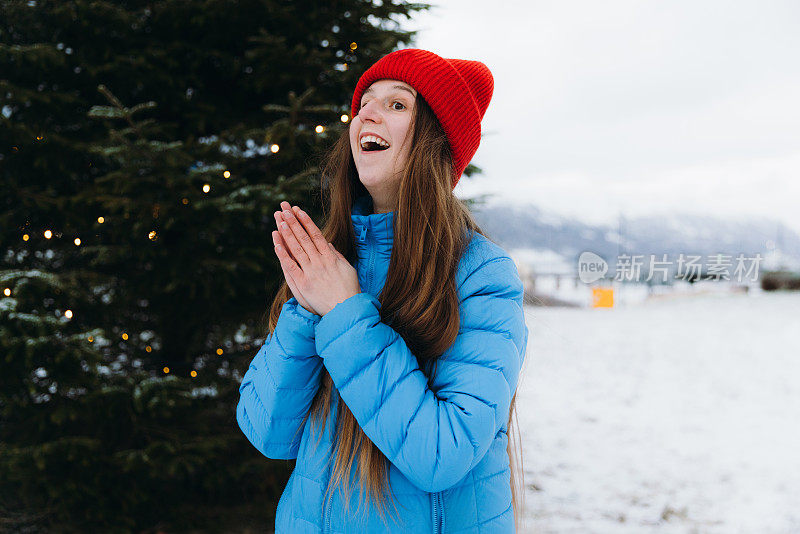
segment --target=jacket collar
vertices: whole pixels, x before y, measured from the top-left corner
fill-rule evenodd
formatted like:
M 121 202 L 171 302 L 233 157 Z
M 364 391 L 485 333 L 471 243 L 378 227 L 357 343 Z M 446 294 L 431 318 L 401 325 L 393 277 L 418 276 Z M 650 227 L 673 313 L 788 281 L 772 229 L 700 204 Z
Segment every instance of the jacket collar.
M 384 252 L 390 252 L 393 244 L 393 224 L 396 211 L 384 213 L 373 213 L 373 204 L 371 196 L 367 195 L 356 198 L 352 208 L 351 216 L 357 249 L 363 251 L 370 247 L 375 247 Z

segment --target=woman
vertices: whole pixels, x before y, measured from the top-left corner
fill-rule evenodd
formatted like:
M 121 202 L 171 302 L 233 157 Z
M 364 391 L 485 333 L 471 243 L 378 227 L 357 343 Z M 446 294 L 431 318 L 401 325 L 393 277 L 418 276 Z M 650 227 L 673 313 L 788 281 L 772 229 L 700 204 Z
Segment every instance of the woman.
M 493 93 L 493 76 L 481 62 L 441 58 L 428 50 L 404 49 L 385 55 L 362 75 L 354 91 L 350 127 L 330 151 L 321 174 L 327 222 L 321 231 L 304 211 L 285 202 L 276 216 L 275 247 L 286 281 L 272 304 L 269 337 L 254 358 L 241 383 L 236 420 L 251 443 L 269 459 L 298 459 L 276 511 L 276 532 L 306 533 L 439 532 L 514 532 L 518 508 L 509 432 L 518 378 L 528 338 L 522 307 L 522 283 L 509 255 L 485 237 L 452 191 L 480 143 L 480 123 Z

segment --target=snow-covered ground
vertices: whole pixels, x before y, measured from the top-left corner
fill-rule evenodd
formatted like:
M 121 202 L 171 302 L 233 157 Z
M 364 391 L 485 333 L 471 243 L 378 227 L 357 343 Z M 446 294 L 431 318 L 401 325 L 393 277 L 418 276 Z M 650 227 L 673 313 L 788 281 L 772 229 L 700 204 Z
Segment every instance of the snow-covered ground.
M 517 400 L 524 455 L 526 494 L 525 533 L 800 533 L 800 292 L 686 296 L 681 298 L 653 300 L 609 309 L 525 308 L 531 336 Z

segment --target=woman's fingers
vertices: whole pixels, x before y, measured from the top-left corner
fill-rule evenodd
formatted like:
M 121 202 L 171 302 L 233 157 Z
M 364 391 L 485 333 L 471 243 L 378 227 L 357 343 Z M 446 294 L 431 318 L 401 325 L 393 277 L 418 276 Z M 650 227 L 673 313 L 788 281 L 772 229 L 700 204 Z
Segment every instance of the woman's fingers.
M 302 274 L 302 269 L 284 246 L 285 241 L 281 241 L 282 237 L 279 233 L 275 232 L 273 234 L 273 240 L 275 244 L 275 251 L 285 275 L 294 277 L 295 274 Z
M 286 249 L 286 253 L 294 259 L 298 268 L 305 274 L 312 274 L 309 270 L 316 266 L 321 267 L 331 258 L 343 258 L 327 241 L 320 230 L 308 214 L 298 207 L 283 201 L 281 205 L 282 211 L 274 212 L 279 234 Z
M 314 244 L 317 251 L 321 254 L 325 255 L 329 249 L 328 243 L 320 230 L 308 214 L 298 207 L 296 206 L 291 209 L 295 214 L 296 218 L 300 221 L 311 240 Z
M 315 314 L 316 312 L 309 304 L 300 291 L 297 282 L 292 274 L 292 269 L 287 270 L 284 266 L 284 264 L 288 264 L 290 259 L 286 253 L 285 243 L 283 241 L 280 233 L 273 230 L 272 235 L 276 253 L 281 261 L 282 254 L 284 258 L 281 262 L 281 267 L 288 286 L 292 294 L 297 300 L 299 304 L 307 310 Z M 299 270 L 294 272 L 299 274 Z M 292 258 L 292 263 L 295 263 Z
M 276 223 L 279 231 L 290 253 L 302 268 L 306 268 L 310 261 L 309 256 L 304 247 L 295 235 L 294 231 L 284 216 L 282 212 L 279 211 L 275 213 Z M 297 223 L 295 218 L 295 225 Z
M 307 215 L 301 223 L 296 214 L 296 210 L 291 207 L 288 202 L 283 201 L 281 205 L 283 209 L 282 215 L 293 235 L 310 259 L 313 261 L 315 255 L 326 251 L 326 247 L 319 247 L 320 243 L 325 244 L 325 239 L 313 239 L 314 232 L 321 237 L 321 233 L 316 227 Z M 310 223 L 311 227 L 306 226 Z

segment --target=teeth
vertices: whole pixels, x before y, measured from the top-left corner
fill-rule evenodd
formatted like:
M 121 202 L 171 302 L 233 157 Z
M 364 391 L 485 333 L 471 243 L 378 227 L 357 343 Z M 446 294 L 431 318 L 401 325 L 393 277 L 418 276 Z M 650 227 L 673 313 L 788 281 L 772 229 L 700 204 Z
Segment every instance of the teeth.
M 362 148 L 365 148 L 366 144 L 371 141 L 385 147 L 391 146 L 386 142 L 376 136 L 372 135 L 367 135 L 361 138 L 361 144 Z

